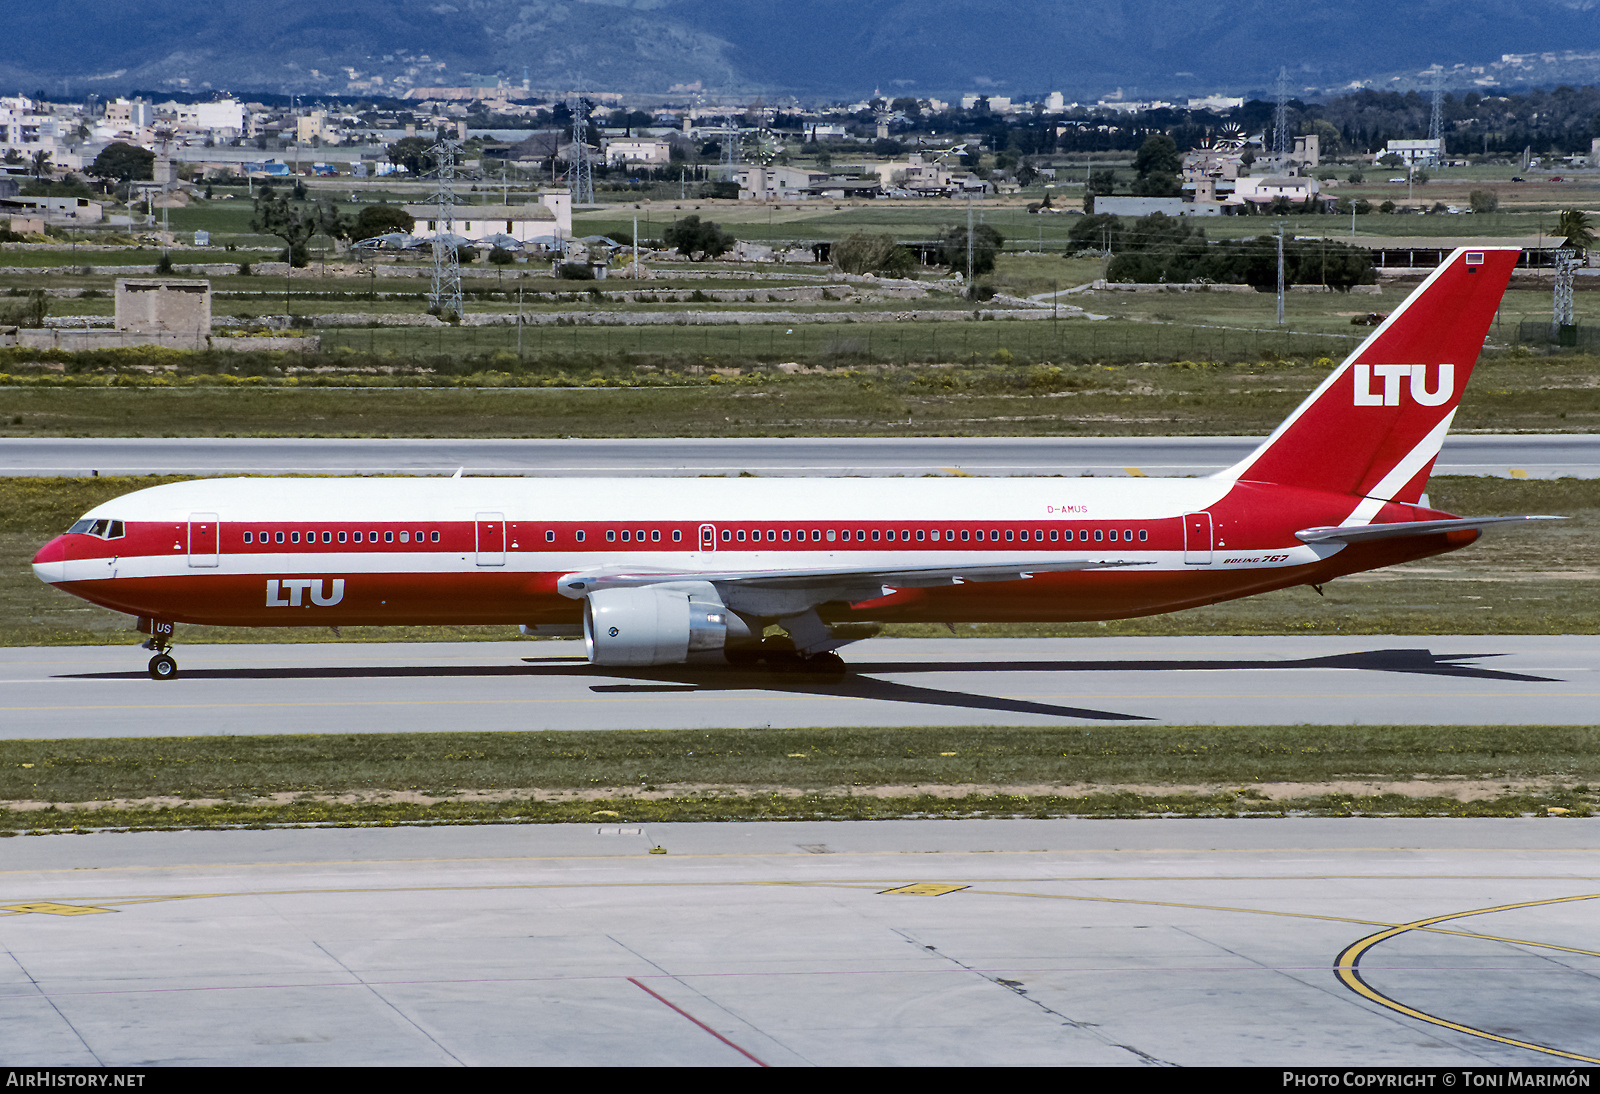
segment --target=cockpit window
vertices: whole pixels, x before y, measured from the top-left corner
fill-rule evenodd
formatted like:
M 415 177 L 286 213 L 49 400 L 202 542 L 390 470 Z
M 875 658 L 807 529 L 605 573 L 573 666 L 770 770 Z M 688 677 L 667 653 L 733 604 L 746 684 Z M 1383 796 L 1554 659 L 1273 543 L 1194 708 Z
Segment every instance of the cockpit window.
M 117 520 L 84 518 L 73 524 L 69 529 L 69 533 L 92 535 L 107 540 L 123 538 L 125 534 L 124 522 Z

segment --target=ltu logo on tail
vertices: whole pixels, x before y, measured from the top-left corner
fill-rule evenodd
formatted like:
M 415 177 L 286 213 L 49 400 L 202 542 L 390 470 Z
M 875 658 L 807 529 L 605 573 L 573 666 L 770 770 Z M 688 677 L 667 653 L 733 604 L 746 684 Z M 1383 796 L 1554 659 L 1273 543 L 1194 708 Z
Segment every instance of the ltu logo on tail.
M 303 594 L 309 591 L 311 603 L 320 606 L 331 606 L 339 604 L 343 600 L 345 583 L 344 579 L 269 579 L 266 586 L 266 607 L 287 606 L 303 606 Z M 323 592 L 331 581 L 331 592 Z
M 1403 381 L 1409 376 L 1409 391 L 1412 400 L 1423 406 L 1441 406 L 1450 400 L 1454 391 L 1454 364 L 1438 364 L 1437 387 L 1432 391 L 1427 390 L 1427 365 L 1357 364 L 1353 368 L 1355 406 L 1400 406 Z M 1372 390 L 1374 373 L 1382 382 L 1382 392 Z

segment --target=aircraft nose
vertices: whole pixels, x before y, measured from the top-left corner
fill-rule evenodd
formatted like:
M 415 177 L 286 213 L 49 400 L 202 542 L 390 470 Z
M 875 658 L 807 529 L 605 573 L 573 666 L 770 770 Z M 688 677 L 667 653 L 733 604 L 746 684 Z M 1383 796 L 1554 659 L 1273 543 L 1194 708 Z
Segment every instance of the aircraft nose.
M 54 583 L 63 581 L 65 577 L 65 565 L 67 557 L 65 536 L 58 536 L 45 545 L 38 551 L 33 560 L 33 566 L 36 576 L 45 582 Z

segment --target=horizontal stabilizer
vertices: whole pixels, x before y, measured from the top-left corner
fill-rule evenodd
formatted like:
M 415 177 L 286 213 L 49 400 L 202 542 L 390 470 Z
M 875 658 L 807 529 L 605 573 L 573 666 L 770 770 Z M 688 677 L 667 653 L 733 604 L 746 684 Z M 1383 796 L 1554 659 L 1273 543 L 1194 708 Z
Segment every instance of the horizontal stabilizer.
M 1294 534 L 1304 543 L 1339 542 L 1346 543 L 1437 534 L 1461 530 L 1478 529 L 1500 524 L 1536 520 L 1569 519 L 1561 516 L 1543 515 L 1522 515 L 1358 525 L 1319 527 L 1300 530 Z

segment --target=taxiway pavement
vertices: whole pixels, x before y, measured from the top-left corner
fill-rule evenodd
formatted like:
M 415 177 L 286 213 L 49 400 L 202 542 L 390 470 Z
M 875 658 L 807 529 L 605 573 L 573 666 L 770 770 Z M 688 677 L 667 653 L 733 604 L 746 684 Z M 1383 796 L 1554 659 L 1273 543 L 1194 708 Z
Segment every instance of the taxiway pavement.
M 177 646 L 179 678 L 157 683 L 146 676 L 147 652 L 133 646 L 0 648 L 0 736 L 11 739 L 185 735 L 470 730 L 584 730 L 782 726 L 1037 725 L 1149 721 L 1174 724 L 1591 724 L 1600 705 L 1600 635 L 1490 636 L 1221 637 L 1070 639 L 873 639 L 841 650 L 851 671 L 836 679 L 790 672 L 678 667 L 629 670 L 588 666 L 577 641 Z
M 766 476 L 913 476 L 956 472 L 984 476 L 1184 476 L 1208 474 L 1231 465 L 1252 451 L 1262 438 L 1235 437 L 935 438 L 493 439 L 145 438 L 0 438 L 0 475 L 297 474 L 338 475 L 389 474 L 556 476 L 679 476 L 756 474 Z M 1452 435 L 1446 438 L 1434 474 L 1545 478 L 1600 477 L 1600 435 Z
M 1600 1062 L 1600 819 L 1133 821 L 1095 820 L 630 825 L 626 818 L 601 824 L 66 835 L 0 839 L 0 1019 L 6 1065 L 293 1065 L 356 1066 L 552 1065 L 1215 1065 L 1480 1068 L 1581 1066 Z

